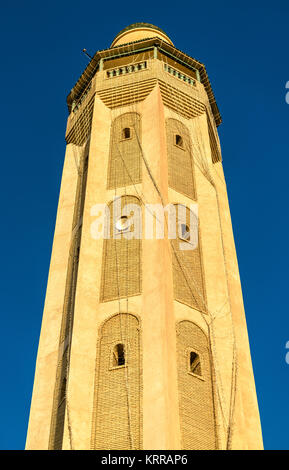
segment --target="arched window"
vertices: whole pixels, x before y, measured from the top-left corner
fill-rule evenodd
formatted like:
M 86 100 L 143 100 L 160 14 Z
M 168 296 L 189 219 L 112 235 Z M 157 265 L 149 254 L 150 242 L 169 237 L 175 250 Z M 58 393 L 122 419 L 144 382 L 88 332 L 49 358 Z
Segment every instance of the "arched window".
M 189 356 L 189 372 L 193 374 L 201 377 L 202 375 L 201 364 L 199 355 L 194 351 L 190 351 Z
M 131 136 L 131 129 L 128 127 L 127 127 L 123 129 L 122 132 L 122 139 L 129 139 Z
M 112 361 L 113 367 L 125 366 L 125 351 L 124 344 L 120 343 L 114 346 L 113 353 Z
M 132 185 L 141 182 L 142 178 L 141 152 L 140 143 L 142 142 L 141 129 L 141 119 L 139 114 L 134 112 L 129 112 L 118 116 L 112 123 L 111 129 L 110 150 L 109 162 L 108 169 L 107 188 L 112 189 Z
M 181 136 L 177 134 L 176 133 L 175 140 L 175 144 L 180 147 L 183 148 L 183 140 Z
M 181 223 L 181 227 L 180 225 L 181 231 L 180 238 L 185 241 L 190 241 L 190 230 L 189 226 L 183 223 Z

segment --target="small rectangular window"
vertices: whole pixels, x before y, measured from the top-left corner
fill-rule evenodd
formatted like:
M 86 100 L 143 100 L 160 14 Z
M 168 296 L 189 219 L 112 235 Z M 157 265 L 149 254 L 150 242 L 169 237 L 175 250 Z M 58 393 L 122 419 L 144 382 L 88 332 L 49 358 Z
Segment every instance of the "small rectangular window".
M 124 128 L 122 132 L 122 139 L 129 139 L 131 136 L 131 129 L 127 127 L 128 128 Z
M 180 147 L 183 148 L 183 138 L 179 135 L 177 135 L 179 134 L 175 135 L 175 144 Z
M 125 366 L 125 357 L 124 344 L 120 344 L 122 343 L 115 345 L 115 346 L 113 350 L 113 367 Z
M 189 362 L 189 372 L 193 374 L 201 377 L 202 375 L 201 364 L 199 355 L 194 351 L 190 351 Z

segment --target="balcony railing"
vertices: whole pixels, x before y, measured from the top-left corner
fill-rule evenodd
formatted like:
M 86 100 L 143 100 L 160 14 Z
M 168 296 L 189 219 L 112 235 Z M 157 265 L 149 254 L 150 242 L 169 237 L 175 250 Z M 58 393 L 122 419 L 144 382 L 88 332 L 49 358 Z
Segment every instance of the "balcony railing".
M 107 78 L 111 78 L 131 73 L 141 71 L 147 69 L 147 63 L 146 61 L 138 63 L 127 65 L 128 66 L 123 66 L 109 70 L 106 71 Z
M 164 67 L 165 71 L 169 73 L 179 79 L 192 86 L 196 86 L 196 80 L 175 69 L 167 64 L 164 64 Z

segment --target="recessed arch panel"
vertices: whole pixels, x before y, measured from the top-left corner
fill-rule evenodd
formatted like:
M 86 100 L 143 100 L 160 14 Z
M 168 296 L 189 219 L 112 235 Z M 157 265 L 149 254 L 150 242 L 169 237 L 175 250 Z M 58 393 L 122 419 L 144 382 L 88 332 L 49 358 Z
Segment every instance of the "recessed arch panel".
M 127 208 L 132 208 L 127 215 L 129 221 L 131 216 L 134 217 L 135 223 L 130 225 L 123 221 L 123 217 L 115 218 L 114 213 L 114 207 L 113 203 L 109 204 L 109 216 L 107 222 L 109 226 L 108 230 L 109 238 L 104 239 L 103 246 L 102 273 L 100 293 L 100 298 L 101 302 L 110 301 L 115 299 L 128 297 L 140 294 L 142 281 L 141 270 L 141 252 L 142 248 L 141 231 L 141 206 L 140 201 L 137 197 L 130 195 L 126 195 L 119 198 L 121 210 L 123 211 Z M 123 226 L 125 230 L 120 230 L 116 235 L 117 227 L 121 228 Z M 131 239 L 128 238 L 128 232 L 134 233 Z M 140 232 L 138 236 L 138 229 Z
M 110 150 L 107 187 L 110 189 L 136 184 L 141 182 L 142 177 L 141 166 L 141 150 L 140 146 L 141 140 L 141 119 L 139 114 L 135 112 L 129 112 L 121 115 L 114 119 L 111 128 Z
M 203 272 L 202 257 L 199 233 L 197 223 L 192 229 L 191 222 L 197 220 L 195 216 L 191 217 L 191 212 L 188 207 L 181 205 L 175 204 L 176 210 L 176 238 L 172 240 L 172 252 L 174 298 L 179 301 L 185 304 L 205 312 L 207 312 L 205 286 Z M 197 231 L 196 237 L 193 242 L 197 241 L 197 246 L 191 244 L 191 241 L 188 236 L 190 229 Z M 180 212 L 185 215 L 182 219 L 180 216 Z M 178 207 L 182 206 L 184 210 L 180 211 Z
M 185 450 L 205 450 L 216 449 L 217 445 L 212 375 L 211 358 L 207 336 L 197 325 L 190 321 L 185 320 L 178 323 L 177 328 L 177 358 L 180 420 L 181 431 L 182 447 Z M 198 369 L 192 372 L 191 364 L 192 352 L 194 353 L 194 357 L 198 356 L 199 363 Z
M 123 313 L 110 317 L 101 327 L 97 353 L 97 362 L 95 384 L 95 391 L 93 423 L 92 448 L 97 450 L 108 449 L 114 449 L 125 450 L 142 448 L 142 368 L 140 326 L 138 318 L 131 314 Z M 116 365 L 114 359 L 115 348 L 119 344 L 123 345 L 125 353 L 125 364 Z
M 191 144 L 189 132 L 186 126 L 182 122 L 175 119 L 169 118 L 166 122 L 167 150 L 168 162 L 168 176 L 169 186 L 173 189 L 195 200 L 196 196 L 194 177 L 194 170 L 193 165 Z

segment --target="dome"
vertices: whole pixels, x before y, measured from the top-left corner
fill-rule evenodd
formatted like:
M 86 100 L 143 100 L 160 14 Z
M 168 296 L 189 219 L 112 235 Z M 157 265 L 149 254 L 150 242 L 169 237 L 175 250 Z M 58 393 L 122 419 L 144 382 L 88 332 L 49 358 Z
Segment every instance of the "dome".
M 128 26 L 119 32 L 112 42 L 111 47 L 117 46 L 128 43 L 140 40 L 154 37 L 158 37 L 172 45 L 173 43 L 162 29 L 158 27 L 148 23 L 135 23 Z

